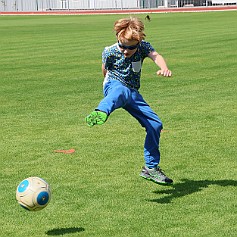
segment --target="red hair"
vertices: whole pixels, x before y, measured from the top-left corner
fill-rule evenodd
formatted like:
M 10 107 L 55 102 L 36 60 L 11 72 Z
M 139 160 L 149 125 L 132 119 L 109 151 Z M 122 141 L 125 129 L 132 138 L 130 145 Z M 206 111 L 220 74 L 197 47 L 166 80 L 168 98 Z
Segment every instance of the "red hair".
M 127 40 L 136 40 L 140 42 L 140 41 L 144 40 L 146 35 L 144 33 L 144 25 L 142 21 L 135 17 L 128 17 L 130 18 L 125 18 L 117 20 L 114 24 L 114 29 L 116 33 L 118 39 L 122 41 Z

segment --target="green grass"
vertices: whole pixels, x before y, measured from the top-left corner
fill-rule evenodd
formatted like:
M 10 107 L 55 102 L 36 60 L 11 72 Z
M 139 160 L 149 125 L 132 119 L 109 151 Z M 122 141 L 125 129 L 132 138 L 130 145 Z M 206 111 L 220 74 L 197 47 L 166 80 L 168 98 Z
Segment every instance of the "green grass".
M 237 231 L 236 221 L 237 217 L 236 201 L 237 172 L 236 151 L 237 137 L 236 111 L 237 97 L 236 89 L 237 41 L 236 12 L 151 14 L 152 22 L 146 22 L 147 40 L 164 56 L 173 72 L 173 78 L 157 78 L 155 65 L 149 60 L 144 61 L 141 92 L 146 100 L 162 119 L 165 131 L 161 137 L 161 166 L 175 182 L 173 187 L 159 186 L 138 177 L 143 163 L 143 143 L 145 132 L 135 120 L 122 109 L 115 111 L 105 125 L 89 129 L 84 122 L 84 118 L 98 103 L 102 97 L 101 53 L 104 47 L 115 42 L 112 27 L 115 20 L 124 16 L 118 15 L 88 16 L 0 16 L 0 44 L 1 48 L 0 67 L 0 145 L 1 155 L 0 232 L 2 237 L 20 237 L 66 236 L 109 237 L 113 236 L 122 237 L 162 236 L 166 237 L 219 236 L 235 236 Z M 39 176 L 47 180 L 52 188 L 52 199 L 48 207 L 38 213 L 30 213 L 19 207 L 15 199 L 15 191 L 19 182 L 29 176 Z M 76 153 L 69 155 L 54 153 L 56 149 L 71 149 L 76 149 Z M 137 15 L 144 19 L 145 15 Z

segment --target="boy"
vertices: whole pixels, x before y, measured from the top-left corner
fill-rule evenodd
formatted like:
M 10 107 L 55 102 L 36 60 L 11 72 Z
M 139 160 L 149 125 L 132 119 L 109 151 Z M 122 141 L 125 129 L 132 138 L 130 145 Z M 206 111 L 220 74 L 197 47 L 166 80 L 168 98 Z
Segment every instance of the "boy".
M 115 109 L 122 108 L 129 112 L 132 116 L 136 118 L 141 125 L 146 129 L 146 136 L 144 146 L 144 153 L 145 165 L 139 175 L 144 178 L 155 182 L 159 184 L 172 184 L 173 180 L 167 177 L 158 165 L 160 161 L 159 143 L 160 135 L 162 128 L 162 123 L 157 115 L 153 111 L 145 101 L 139 92 L 141 71 L 143 60 L 147 57 L 151 58 L 160 69 L 157 71 L 157 75 L 161 75 L 169 78 L 172 74 L 168 68 L 165 61 L 162 56 L 158 54 L 152 46 L 148 42 L 144 41 L 145 37 L 144 30 L 144 24 L 138 19 L 133 17 L 118 20 L 114 24 L 114 29 L 116 33 L 117 41 L 114 45 L 105 48 L 102 55 L 102 72 L 104 76 L 103 89 L 105 96 L 94 111 L 86 117 L 86 122 L 88 126 L 101 125 L 105 123 L 109 116 Z

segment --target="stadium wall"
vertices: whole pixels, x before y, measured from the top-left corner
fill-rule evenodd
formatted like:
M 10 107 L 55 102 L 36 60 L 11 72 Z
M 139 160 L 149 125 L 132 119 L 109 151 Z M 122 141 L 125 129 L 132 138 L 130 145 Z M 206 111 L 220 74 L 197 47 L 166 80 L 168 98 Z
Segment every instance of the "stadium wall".
M 237 4 L 237 0 L 0 0 L 0 12 L 34 12 L 41 11 L 39 12 L 48 11 L 54 11 L 77 10 L 84 10 L 121 9 L 152 9 L 159 8 L 186 7 L 201 6 L 222 5 Z

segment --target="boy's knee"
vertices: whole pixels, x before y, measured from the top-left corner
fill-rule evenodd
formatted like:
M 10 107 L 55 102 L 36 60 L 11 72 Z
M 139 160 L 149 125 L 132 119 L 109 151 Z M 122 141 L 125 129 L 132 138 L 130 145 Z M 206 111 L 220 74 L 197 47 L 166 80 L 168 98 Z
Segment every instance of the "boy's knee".
M 161 121 L 157 121 L 155 126 L 155 130 L 160 132 L 163 128 L 163 125 Z
M 158 120 L 157 121 L 153 121 L 151 124 L 151 126 L 152 130 L 153 130 L 158 133 L 160 133 L 163 128 L 162 122 Z

